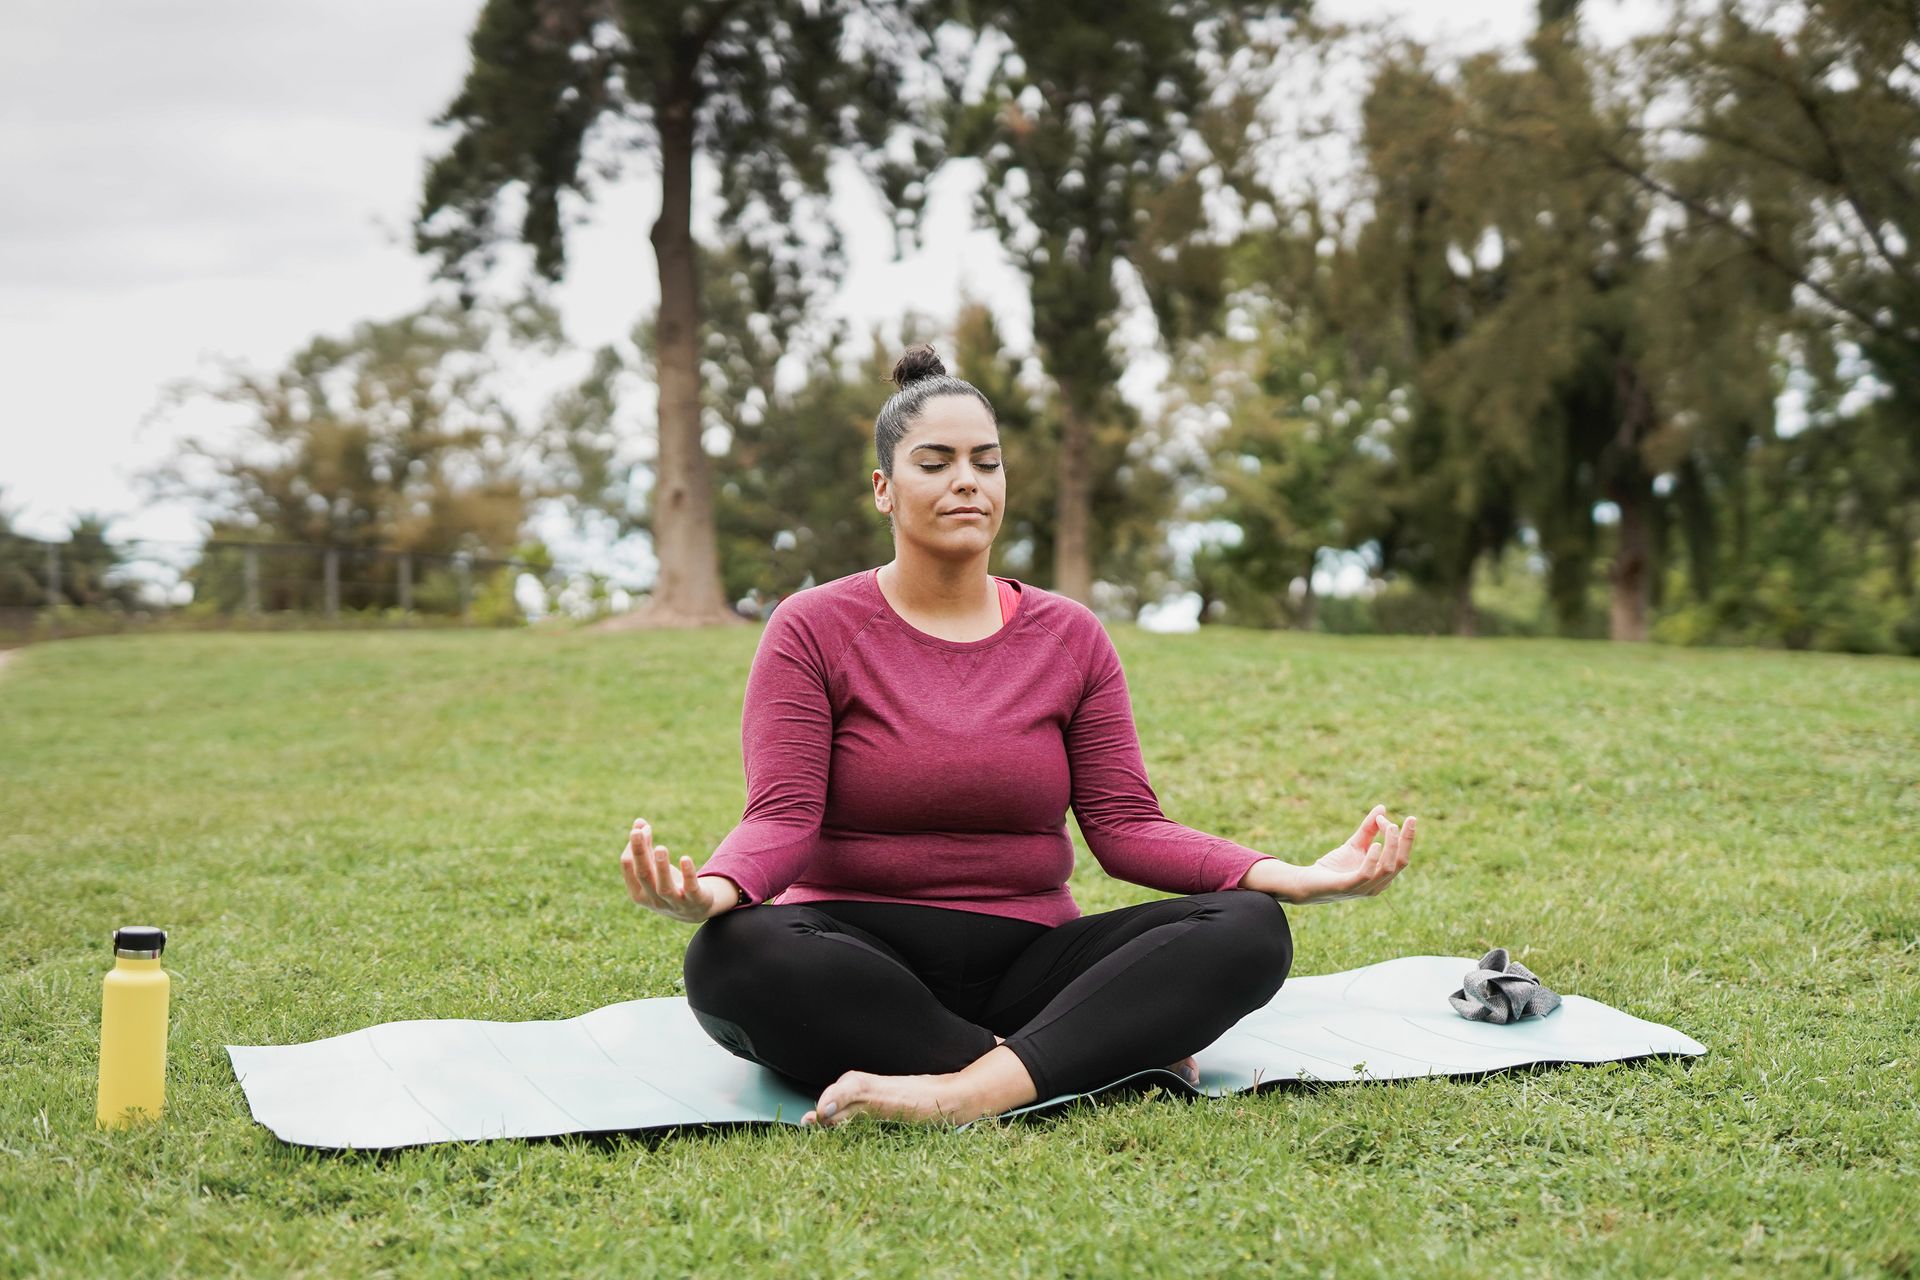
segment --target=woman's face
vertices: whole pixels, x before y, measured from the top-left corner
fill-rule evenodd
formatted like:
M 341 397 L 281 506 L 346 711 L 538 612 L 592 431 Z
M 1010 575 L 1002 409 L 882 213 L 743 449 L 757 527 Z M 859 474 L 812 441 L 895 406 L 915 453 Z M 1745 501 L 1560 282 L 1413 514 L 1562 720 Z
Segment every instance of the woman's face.
M 892 516 L 896 542 L 913 542 L 941 555 L 975 555 L 990 548 L 1004 518 L 1005 479 L 998 432 L 986 407 L 969 395 L 941 395 L 925 403 L 920 413 L 895 448 L 891 480 L 877 469 L 872 474 L 877 509 Z M 964 514 L 969 507 L 979 514 Z

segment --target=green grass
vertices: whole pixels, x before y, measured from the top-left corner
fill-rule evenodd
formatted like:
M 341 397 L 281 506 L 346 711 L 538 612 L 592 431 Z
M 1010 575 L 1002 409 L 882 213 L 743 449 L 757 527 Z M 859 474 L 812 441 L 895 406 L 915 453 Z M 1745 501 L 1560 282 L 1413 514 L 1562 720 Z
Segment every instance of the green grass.
M 739 817 L 738 709 L 754 628 L 715 633 L 615 636 L 474 633 L 117 637 L 30 648 L 0 676 L 0 1274 L 393 1274 L 477 1269 L 506 1274 L 1038 1275 L 1281 1273 L 1404 1276 L 1920 1272 L 1920 870 L 1920 664 L 1895 660 L 1582 644 L 1118 632 L 1155 787 L 1172 817 L 1300 861 L 1334 846 L 1374 801 L 1423 819 L 1418 860 L 1379 900 L 1291 909 L 1300 974 L 1415 953 L 1470 955 L 1504 944 L 1551 985 L 1672 1024 L 1710 1046 L 1706 1058 L 1269 1093 L 1192 1104 L 1146 1096 L 955 1133 L 877 1126 L 447 1146 L 336 1157 L 283 1146 L 251 1121 L 222 1045 L 302 1041 L 402 1017 L 552 1018 L 678 989 L 686 931 L 627 901 L 615 857 L 633 817 L 647 815 L 670 847 L 703 857 Z M 101 980 L 116 924 L 166 925 L 173 998 L 168 1111 L 159 1127 L 106 1135 L 92 1128 Z M 1154 896 L 1104 878 L 1083 855 L 1074 890 L 1089 912 Z

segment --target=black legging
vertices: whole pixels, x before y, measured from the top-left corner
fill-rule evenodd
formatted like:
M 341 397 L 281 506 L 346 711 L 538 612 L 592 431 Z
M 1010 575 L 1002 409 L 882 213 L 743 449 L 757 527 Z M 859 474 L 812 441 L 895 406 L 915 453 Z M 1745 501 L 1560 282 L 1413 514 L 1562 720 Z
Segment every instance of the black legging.
M 685 972 L 688 1002 L 707 1033 L 732 1052 L 818 1090 L 849 1069 L 892 1075 L 958 1071 L 993 1048 L 997 1032 L 1026 1066 L 1041 1100 L 1096 1088 L 1135 1071 L 1173 1063 L 1205 1047 L 1277 992 L 1290 969 L 1293 943 L 1282 907 L 1264 892 L 1234 889 L 1165 899 L 1081 917 L 1054 927 L 980 913 L 924 905 L 838 901 L 737 908 L 699 926 L 687 950 Z

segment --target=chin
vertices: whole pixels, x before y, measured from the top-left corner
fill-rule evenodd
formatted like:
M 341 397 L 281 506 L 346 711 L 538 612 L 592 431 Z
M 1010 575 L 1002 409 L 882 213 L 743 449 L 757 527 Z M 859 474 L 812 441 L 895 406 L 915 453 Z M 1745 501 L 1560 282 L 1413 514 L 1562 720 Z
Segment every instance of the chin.
M 959 554 L 972 555 L 991 547 L 994 538 L 985 531 L 963 531 L 957 536 L 952 535 L 931 540 L 930 545 L 931 549 Z

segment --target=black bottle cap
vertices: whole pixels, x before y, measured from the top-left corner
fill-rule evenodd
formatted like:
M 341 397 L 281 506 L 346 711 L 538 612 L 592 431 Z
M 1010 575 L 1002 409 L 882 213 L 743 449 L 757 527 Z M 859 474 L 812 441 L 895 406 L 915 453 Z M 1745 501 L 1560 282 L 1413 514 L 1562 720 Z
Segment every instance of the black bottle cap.
M 116 930 L 114 936 L 114 946 L 116 954 L 129 952 L 149 953 L 157 957 L 164 948 L 167 936 L 165 930 L 154 926 L 126 926 Z

